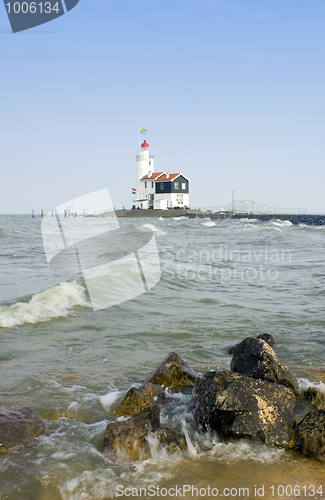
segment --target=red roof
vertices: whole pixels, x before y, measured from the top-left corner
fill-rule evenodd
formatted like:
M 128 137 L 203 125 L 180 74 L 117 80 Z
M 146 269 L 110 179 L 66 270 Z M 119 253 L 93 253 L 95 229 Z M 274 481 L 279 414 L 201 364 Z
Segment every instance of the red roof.
M 146 175 L 139 180 L 147 180 L 149 179 L 157 181 L 170 181 L 174 179 L 183 174 L 179 173 L 169 174 L 169 176 L 167 179 L 166 175 L 168 175 L 164 172 L 153 172 L 150 178 L 148 175 Z M 189 181 L 189 179 L 184 176 L 183 176 L 185 179 Z
M 156 179 L 165 173 L 163 172 L 155 172 L 153 173 L 152 173 L 151 177 L 148 177 L 148 175 L 146 175 L 140 180 L 148 180 L 146 179 L 158 180 Z
M 169 174 L 169 178 L 168 179 L 166 174 L 164 174 L 161 178 L 160 176 L 159 181 L 164 181 L 168 180 L 166 181 L 172 180 L 179 176 L 180 175 L 182 174 L 178 173 L 175 173 L 173 174 Z
M 141 147 L 149 147 L 149 145 L 146 141 L 145 139 L 144 141 L 141 145 Z

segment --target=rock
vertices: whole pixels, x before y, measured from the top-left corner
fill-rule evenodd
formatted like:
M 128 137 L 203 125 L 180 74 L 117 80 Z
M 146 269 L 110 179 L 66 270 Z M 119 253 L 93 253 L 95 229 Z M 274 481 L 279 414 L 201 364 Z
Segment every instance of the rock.
M 156 406 L 142 410 L 126 420 L 114 422 L 108 425 L 105 432 L 104 443 L 105 451 L 111 460 L 121 463 L 127 463 L 131 461 L 144 460 L 151 457 L 150 442 L 153 446 L 153 441 L 165 447 L 170 452 L 182 450 L 186 448 L 186 441 L 183 435 L 175 431 L 160 426 L 160 406 Z
M 161 446 L 162 446 L 166 449 L 168 453 L 173 453 L 186 450 L 187 448 L 187 443 L 184 435 L 174 430 L 170 429 L 166 427 L 162 427 L 152 435 L 156 438 Z
M 184 388 L 193 386 L 198 378 L 198 374 L 193 371 L 176 353 L 171 352 L 159 366 L 150 378 L 146 382 L 148 383 L 157 384 L 170 389 L 177 390 Z
M 275 340 L 273 336 L 271 334 L 263 333 L 265 334 L 261 334 L 255 337 L 258 339 L 259 339 L 263 340 L 268 343 L 269 346 L 271 346 L 275 344 Z
M 306 415 L 302 421 L 297 425 L 297 438 L 300 440 L 303 454 L 320 460 L 325 461 L 325 410 L 314 410 L 314 411 Z
M 105 432 L 104 441 L 105 452 L 113 459 L 122 462 L 135 461 L 140 459 L 144 460 L 150 457 L 150 451 L 148 441 L 145 439 L 150 432 L 154 432 L 160 430 L 160 410 L 159 406 L 153 406 L 155 407 L 144 409 L 126 420 L 114 422 L 108 425 Z
M 264 340 L 266 342 L 271 346 L 275 344 L 275 340 L 273 336 L 270 334 L 265 333 L 257 336 L 256 337 L 256 338 Z M 228 354 L 232 355 L 237 347 L 240 343 L 237 343 L 237 344 L 229 348 L 228 353 Z
M 277 445 L 286 448 L 291 448 L 295 446 L 295 423 L 294 412 L 296 401 L 294 392 L 288 387 L 249 377 L 228 371 L 222 372 L 212 371 L 205 374 L 195 385 L 190 408 L 198 425 L 205 430 L 213 429 L 224 437 L 250 438 L 271 445 Z
M 6 451 L 11 448 L 21 445 L 28 445 L 33 443 L 36 437 L 49 433 L 43 420 L 36 415 L 29 407 L 9 406 L 0 406 L 0 451 Z
M 232 355 L 239 344 L 238 342 L 237 344 L 236 344 L 228 349 L 228 354 Z
M 145 385 L 138 388 L 132 387 L 126 394 L 122 401 L 120 406 L 115 410 L 114 414 L 120 416 L 131 416 L 142 410 L 151 406 L 162 400 L 165 396 L 164 391 L 161 386 L 149 383 Z
M 291 373 L 288 368 L 280 363 L 274 351 L 264 340 L 251 337 L 248 337 L 239 343 L 234 351 L 231 363 L 231 371 L 254 378 L 276 383 L 287 386 L 293 389 L 297 397 L 298 395 L 298 384 L 296 379 Z
M 325 394 L 317 389 L 313 387 L 309 387 L 309 388 L 305 390 L 302 392 L 302 396 L 309 404 L 317 409 L 325 409 Z

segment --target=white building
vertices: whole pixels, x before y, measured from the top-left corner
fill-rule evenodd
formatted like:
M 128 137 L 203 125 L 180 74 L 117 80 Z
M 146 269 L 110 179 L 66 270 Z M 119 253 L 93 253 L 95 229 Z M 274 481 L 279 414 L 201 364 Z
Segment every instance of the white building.
M 132 204 L 136 208 L 149 209 L 147 208 L 162 209 L 173 208 L 177 207 L 182 208 L 189 207 L 189 186 L 190 180 L 180 173 L 171 174 L 164 172 L 154 172 L 154 156 L 149 154 L 149 145 L 145 140 L 136 158 L 137 162 L 137 171 L 136 198 Z

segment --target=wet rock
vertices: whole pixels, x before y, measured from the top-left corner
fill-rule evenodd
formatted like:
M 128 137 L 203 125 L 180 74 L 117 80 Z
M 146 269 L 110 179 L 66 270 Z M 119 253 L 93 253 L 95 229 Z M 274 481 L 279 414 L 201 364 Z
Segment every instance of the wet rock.
M 211 371 L 205 374 L 195 385 L 190 408 L 198 425 L 205 430 L 213 429 L 224 437 L 250 438 L 271 445 L 277 445 L 286 448 L 291 448 L 295 446 L 295 424 L 294 411 L 296 404 L 296 399 L 293 390 L 285 386 L 249 377 L 228 371 L 222 372 Z
M 272 382 L 292 388 L 298 397 L 298 384 L 296 379 L 286 366 L 280 363 L 274 351 L 264 340 L 251 337 L 248 337 L 239 343 L 234 351 L 231 363 L 231 371 L 254 378 Z
M 273 336 L 270 334 L 265 333 L 257 336 L 255 337 L 258 339 L 264 340 L 266 342 L 271 346 L 275 344 L 275 340 Z
M 152 435 L 156 438 L 161 446 L 162 446 L 166 449 L 168 453 L 173 453 L 186 450 L 187 448 L 187 443 L 184 435 L 174 430 L 170 429 L 166 427 L 162 427 Z
M 305 455 L 325 461 L 325 410 L 314 410 L 314 411 L 306 415 L 304 419 L 297 425 L 297 437 L 301 443 L 302 451 Z
M 272 346 L 273 345 L 275 344 L 275 340 L 273 336 L 270 334 L 265 333 L 257 336 L 256 337 L 257 339 L 261 339 L 268 343 L 268 345 Z M 237 344 L 229 348 L 228 353 L 228 354 L 232 355 L 237 347 L 240 343 L 237 343 Z M 254 338 L 253 336 L 252 338 Z
M 313 387 L 309 387 L 309 388 L 303 391 L 302 393 L 302 397 L 312 406 L 317 409 L 325 409 L 325 394 L 317 389 Z
M 120 406 L 115 410 L 114 414 L 118 416 L 130 416 L 134 415 L 138 412 L 155 404 L 162 401 L 165 397 L 165 393 L 161 386 L 149 383 L 145 385 L 138 388 L 132 387 L 126 394 L 122 401 Z
M 177 391 L 184 388 L 193 386 L 198 378 L 198 374 L 193 371 L 176 353 L 171 352 L 159 366 L 153 374 L 147 381 L 147 383 L 157 384 Z
M 150 432 L 154 432 L 160 430 L 160 409 L 158 405 L 153 407 L 145 409 L 139 412 L 135 415 L 126 420 L 114 422 L 108 425 L 105 432 L 104 441 L 105 452 L 114 460 L 122 462 L 135 461 L 140 459 L 144 460 L 151 456 L 148 442 L 146 438 Z
M 29 407 L 9 406 L 0 406 L 0 451 L 6 451 L 11 448 L 22 445 L 28 445 L 33 443 L 36 437 L 48 434 L 47 428 L 43 420 L 36 415 Z
M 120 463 L 127 463 L 131 461 L 144 460 L 151 457 L 150 444 L 154 447 L 154 442 L 163 446 L 170 452 L 182 450 L 186 448 L 185 436 L 170 429 L 160 426 L 160 406 L 156 406 L 142 410 L 126 420 L 114 422 L 108 425 L 105 432 L 104 443 L 105 451 L 109 458 Z

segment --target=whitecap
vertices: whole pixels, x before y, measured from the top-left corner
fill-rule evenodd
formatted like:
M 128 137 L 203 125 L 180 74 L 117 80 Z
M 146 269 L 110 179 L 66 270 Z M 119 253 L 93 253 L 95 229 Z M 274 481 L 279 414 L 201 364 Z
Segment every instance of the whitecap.
M 216 226 L 216 223 L 213 221 L 209 219 L 206 219 L 208 220 L 203 220 L 205 221 L 201 222 L 201 225 L 208 227 L 211 227 Z
M 63 282 L 44 291 L 38 294 L 33 295 L 30 301 L 26 303 L 19 302 L 10 306 L 0 306 L 0 327 L 7 328 L 11 328 L 25 324 L 35 324 L 40 322 L 44 322 L 61 317 L 66 317 L 71 314 L 73 309 L 78 306 L 83 307 L 91 307 L 90 302 L 86 299 L 86 288 L 74 282 Z
M 268 224 L 272 225 L 284 227 L 288 227 L 293 225 L 291 221 L 285 220 L 281 220 L 277 219 L 277 220 L 270 221 L 270 223 Z

